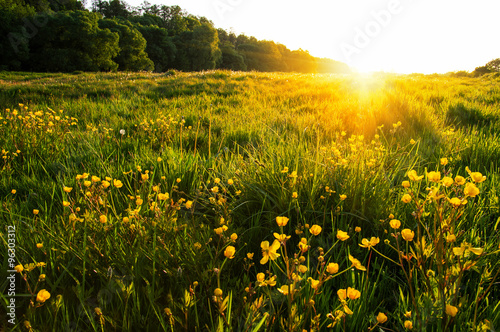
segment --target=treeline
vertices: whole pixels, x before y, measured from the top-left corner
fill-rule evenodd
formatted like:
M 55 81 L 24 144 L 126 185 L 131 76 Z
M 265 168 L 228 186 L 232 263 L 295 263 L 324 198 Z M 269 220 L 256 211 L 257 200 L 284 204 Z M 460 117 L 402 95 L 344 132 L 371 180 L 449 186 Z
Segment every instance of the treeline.
M 46 71 L 51 72 L 95 71 L 149 71 L 162 72 L 172 69 L 187 71 L 218 69 L 269 71 L 290 71 L 310 73 L 346 73 L 351 71 L 346 64 L 329 59 L 313 57 L 307 51 L 299 50 L 291 51 L 284 45 L 270 41 L 261 40 L 241 34 L 237 36 L 233 33 L 214 27 L 213 23 L 204 17 L 197 17 L 186 12 L 177 6 L 153 5 L 145 1 L 140 7 L 132 7 L 121 0 L 93 0 L 89 11 L 80 0 L 0 0 L 0 33 L 3 37 L 0 41 L 0 70 Z

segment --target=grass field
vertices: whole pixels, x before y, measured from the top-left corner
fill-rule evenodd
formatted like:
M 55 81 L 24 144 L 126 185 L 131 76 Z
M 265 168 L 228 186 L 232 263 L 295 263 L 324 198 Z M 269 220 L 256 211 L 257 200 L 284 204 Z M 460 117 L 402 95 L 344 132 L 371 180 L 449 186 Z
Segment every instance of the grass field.
M 376 331 L 494 331 L 500 329 L 500 217 L 498 192 L 500 177 L 500 78 L 492 75 L 476 78 L 412 75 L 318 75 L 228 72 L 181 73 L 173 71 L 165 74 L 131 73 L 70 74 L 0 73 L 0 173 L 1 291 L 0 324 L 7 330 L 32 331 Z

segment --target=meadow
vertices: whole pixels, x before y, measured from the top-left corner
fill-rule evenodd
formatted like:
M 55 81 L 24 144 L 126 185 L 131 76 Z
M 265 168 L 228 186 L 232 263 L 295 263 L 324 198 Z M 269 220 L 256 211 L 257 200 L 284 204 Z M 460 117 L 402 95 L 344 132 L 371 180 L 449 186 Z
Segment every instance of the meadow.
M 57 74 L 0 72 L 0 220 L 1 226 L 0 323 L 4 330 L 27 331 L 491 331 L 500 330 L 500 220 L 498 184 L 500 180 L 500 77 L 491 74 L 476 78 L 439 75 L 325 75 L 215 71 L 192 73 L 172 71 L 163 74 L 141 73 L 91 73 Z M 15 274 L 14 296 L 9 278 Z M 15 309 L 7 307 L 15 298 Z

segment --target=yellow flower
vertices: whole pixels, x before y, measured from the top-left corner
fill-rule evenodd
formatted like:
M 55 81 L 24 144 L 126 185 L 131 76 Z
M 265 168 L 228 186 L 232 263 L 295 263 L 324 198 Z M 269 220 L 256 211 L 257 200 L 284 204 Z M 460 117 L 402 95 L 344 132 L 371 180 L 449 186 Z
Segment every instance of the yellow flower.
M 288 295 L 289 291 L 289 286 L 287 285 L 282 285 L 281 288 L 278 288 L 278 291 L 284 295 L 286 295 L 284 296 Z
M 139 206 L 143 204 L 143 200 L 141 198 L 137 198 L 136 201 L 136 205 Z
M 38 215 L 39 214 L 39 210 L 37 209 L 33 209 L 33 213 L 34 215 Z
M 216 288 L 214 291 L 214 295 L 217 297 L 222 297 L 223 293 L 223 292 L 220 288 Z
M 409 330 L 411 330 L 413 327 L 413 325 L 411 321 L 410 320 L 406 320 L 404 323 L 404 327 Z
M 307 239 L 303 238 L 302 238 L 300 242 L 299 241 L 298 246 L 302 253 L 308 252 L 307 251 L 310 247 L 307 243 Z
M 409 194 L 405 194 L 404 196 L 403 194 L 401 201 L 405 203 L 407 203 L 411 202 L 412 198 Z
M 176 181 L 178 183 L 180 183 L 182 181 L 181 178 L 177 178 Z M 217 181 L 216 183 L 218 183 Z
M 313 234 L 315 236 L 319 235 L 321 233 L 322 229 L 322 227 L 318 225 L 313 225 L 309 230 L 311 234 Z
M 467 257 L 470 251 L 476 255 L 480 255 L 483 253 L 483 249 L 481 248 L 473 248 L 469 243 L 465 242 L 463 242 L 460 247 L 454 247 L 453 250 L 454 255 L 459 256 L 461 256 L 465 254 Z
M 369 240 L 365 238 L 362 239 L 362 243 L 358 245 L 360 245 L 362 247 L 366 248 L 370 250 L 372 246 L 374 246 L 379 243 L 379 238 L 377 237 L 371 237 L 371 239 Z
M 236 233 L 232 233 L 230 237 L 233 242 L 235 242 L 237 240 L 238 236 Z
M 411 187 L 410 186 L 410 182 L 406 180 L 402 182 L 402 186 L 405 188 Z
M 102 224 L 103 222 L 103 224 L 107 222 L 107 216 L 105 215 L 101 215 L 99 219 Z
M 188 200 L 185 204 L 185 206 L 187 209 L 191 209 L 193 202 L 193 201 Z
M 158 194 L 158 199 L 161 200 L 167 200 L 169 198 L 169 194 L 167 193 L 162 193 Z
M 427 178 L 428 176 L 429 181 L 434 182 L 439 182 L 441 178 L 441 176 L 440 172 L 439 172 L 432 171 L 427 173 Z
M 340 194 L 340 196 L 339 196 L 341 201 L 344 201 L 347 197 L 348 196 L 344 194 Z
M 407 175 L 411 181 L 418 181 L 420 180 L 425 176 L 421 175 L 423 176 L 418 176 L 416 171 L 414 170 L 410 170 L 412 171 L 409 171 Z
M 62 203 L 64 207 L 66 207 L 70 205 L 70 202 L 64 201 L 62 202 L 64 203 Z
M 103 187 L 104 188 L 108 188 L 110 186 L 110 182 L 106 180 L 105 180 L 101 182 L 101 184 Z
M 384 313 L 380 312 L 379 312 L 376 318 L 378 322 L 378 323 L 382 324 L 386 322 L 388 318 L 387 317 Z
M 401 234 L 404 240 L 407 241 L 412 241 L 414 237 L 414 232 L 409 229 L 403 229 L 401 232 Z
M 412 311 L 409 311 L 405 312 L 404 316 L 407 318 L 411 318 L 412 313 L 410 312 Z
M 316 290 L 317 290 L 320 285 L 320 281 L 318 280 L 314 280 L 316 279 L 309 278 L 311 289 L 312 288 Z
M 444 177 L 442 180 L 443 185 L 446 187 L 450 187 L 454 182 L 454 180 L 450 177 Z
M 389 223 L 391 228 L 396 229 L 397 229 L 401 226 L 401 222 L 400 221 L 396 219 L 392 219 Z
M 464 177 L 457 175 L 455 178 L 455 182 L 457 185 L 461 185 L 465 184 L 466 181 Z
M 123 185 L 123 184 L 120 180 L 114 179 L 113 181 L 113 185 L 117 188 L 121 188 Z
M 161 162 L 162 160 L 161 156 L 160 158 L 159 156 L 157 159 L 157 162 Z
M 43 243 L 38 243 L 37 242 L 36 247 L 39 249 L 43 248 Z
M 84 181 L 84 186 L 89 187 L 91 186 L 92 182 L 87 180 Z
M 464 205 L 468 202 L 465 200 L 459 199 L 458 197 L 454 197 L 450 199 L 447 200 L 451 203 L 449 204 L 451 204 L 456 208 L 462 205 Z
M 14 269 L 19 273 L 21 273 L 24 269 L 22 265 L 20 264 L 18 265 L 16 265 Z
M 359 233 L 360 231 L 361 233 L 361 227 L 357 226 L 356 228 L 355 226 L 355 232 Z
M 329 263 L 326 268 L 326 270 L 329 274 L 333 274 L 337 273 L 339 269 L 339 265 L 336 263 Z
M 297 192 L 293 192 L 292 194 L 292 198 L 296 199 L 297 197 L 298 199 L 298 196 Z
M 100 178 L 96 176 L 92 176 L 91 178 L 92 182 L 99 182 L 102 180 Z
M 298 269 L 300 273 L 306 273 L 308 269 L 307 266 L 303 265 L 299 265 Z
M 480 192 L 479 190 L 474 183 L 468 183 L 465 185 L 464 192 L 465 196 L 472 197 L 473 197 L 477 196 Z
M 466 170 L 473 181 L 477 183 L 480 183 L 486 180 L 486 176 L 484 176 L 479 172 L 471 172 L 469 168 L 467 167 L 466 166 Z
M 440 160 L 440 164 L 444 166 L 448 164 L 448 159 L 446 158 L 441 158 Z
M 456 235 L 452 234 L 450 234 L 446 236 L 446 241 L 447 243 L 451 243 L 456 241 Z
M 129 222 L 129 217 L 123 217 L 122 222 L 126 223 Z
M 44 289 L 43 289 L 38 292 L 36 299 L 37 302 L 43 303 L 50 298 L 51 294 L 47 291 Z
M 276 239 L 282 243 L 289 239 L 292 236 L 288 236 L 285 234 L 279 234 L 275 232 L 274 231 L 273 235 Z
M 12 189 L 11 192 L 12 194 L 16 194 L 17 190 L 16 192 L 16 189 Z
M 253 260 L 254 253 L 247 253 L 247 258 L 251 260 Z
M 360 291 L 350 287 L 348 287 L 347 292 L 347 297 L 352 300 L 358 299 L 360 296 Z
M 219 189 L 217 186 L 213 186 L 215 187 L 211 188 L 211 191 L 214 193 L 218 193 Z
M 143 173 L 145 174 L 141 174 L 141 178 L 144 182 L 145 181 L 149 179 L 149 174 L 147 173 Z
M 342 240 L 340 241 L 345 241 L 350 237 L 347 232 L 341 231 L 343 230 L 338 230 L 336 235 L 337 239 Z
M 269 241 L 265 241 L 261 242 L 261 245 L 263 257 L 260 261 L 261 264 L 265 264 L 267 263 L 269 259 L 274 260 L 280 256 L 277 252 L 281 245 L 279 241 L 275 239 L 273 243 L 270 247 L 269 245 Z
M 281 173 L 287 173 L 289 171 L 288 167 L 285 166 L 283 170 L 282 169 Z
M 230 246 L 226 247 L 226 248 L 224 252 L 224 256 L 230 259 L 233 259 L 234 257 L 235 251 L 235 247 L 233 246 Z
M 289 220 L 289 218 L 283 216 L 280 216 L 276 217 L 276 222 L 278 226 L 286 226 Z
M 458 311 L 458 309 L 454 306 L 447 304 L 446 307 L 445 311 L 447 315 L 452 316 L 450 317 L 455 317 Z
M 410 142 L 410 144 L 414 145 L 415 143 L 416 145 L 416 141 L 413 139 L 411 139 Z
M 351 262 L 353 267 L 357 268 L 357 269 L 362 271 L 366 271 L 366 267 L 363 266 L 358 259 L 355 258 L 351 255 L 349 255 L 349 259 Z
M 69 193 L 71 192 L 73 188 L 72 187 L 68 187 L 64 186 L 63 189 L 64 192 Z

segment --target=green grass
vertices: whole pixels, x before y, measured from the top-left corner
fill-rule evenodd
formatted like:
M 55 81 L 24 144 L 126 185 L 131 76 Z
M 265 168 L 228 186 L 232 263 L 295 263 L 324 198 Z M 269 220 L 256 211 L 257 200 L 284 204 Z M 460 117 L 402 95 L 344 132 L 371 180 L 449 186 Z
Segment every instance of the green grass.
M 412 75 L 317 75 L 215 71 L 199 73 L 83 73 L 76 75 L 0 72 L 0 143 L 1 251 L 7 253 L 8 226 L 15 226 L 16 264 L 26 265 L 16 280 L 16 326 L 2 318 L 0 324 L 8 329 L 29 330 L 23 323 L 28 320 L 33 331 L 87 330 L 94 331 L 242 331 L 317 330 L 356 331 L 375 326 L 404 332 L 405 321 L 411 321 L 415 330 L 444 331 L 478 330 L 499 325 L 498 256 L 500 248 L 498 191 L 500 150 L 498 111 L 500 104 L 499 80 L 493 76 L 478 78 Z M 433 182 L 426 172 L 439 171 L 442 178 L 460 175 L 474 182 L 466 167 L 487 177 L 476 184 L 481 194 L 468 196 L 466 204 L 455 208 L 447 198 L 466 198 L 464 185 Z M 278 249 L 278 259 L 261 265 L 262 241 L 274 242 L 273 232 L 292 236 Z M 2 255 L 1 302 L 8 304 L 8 255 Z M 481 255 L 458 256 L 453 253 L 465 242 L 484 251 Z M 342 303 L 336 291 L 350 287 L 360 291 L 360 297 Z M 424 178 L 405 189 L 402 185 L 411 169 Z M 380 238 L 371 251 L 359 246 L 363 238 Z M 45 303 L 35 300 L 39 290 L 46 289 L 52 296 Z M 400 233 L 402 228 L 414 231 L 414 241 L 404 241 Z M 366 271 L 352 268 L 349 254 L 360 260 Z M 325 266 L 338 262 L 340 271 L 329 277 Z M 455 318 L 446 314 L 446 304 L 459 308 Z M 337 230 L 346 231 L 350 237 L 345 242 L 337 239 Z M 290 222 L 280 228 L 275 217 L 286 216 Z M 296 288 L 286 296 L 277 289 L 285 285 Z M 223 255 L 228 246 L 235 247 L 234 259 Z M 401 220 L 400 230 L 388 226 L 391 219 Z M 317 236 L 308 231 L 313 224 L 323 228 Z M 378 312 L 387 314 L 387 322 L 377 323 Z M 406 193 L 413 195 L 410 204 L 400 201 Z M 300 252 L 301 237 L 311 248 Z M 399 252 L 415 256 L 408 263 Z M 433 192 L 446 197 L 435 199 L 428 195 Z M 31 268 L 27 264 L 41 262 L 45 265 Z M 456 235 L 456 242 L 446 241 L 450 234 Z M 222 289 L 222 296 L 213 296 L 216 288 Z M 116 187 L 113 180 L 121 180 L 123 187 Z M 308 268 L 306 272 L 298 272 L 300 264 Z M 339 316 L 349 310 L 353 315 Z

